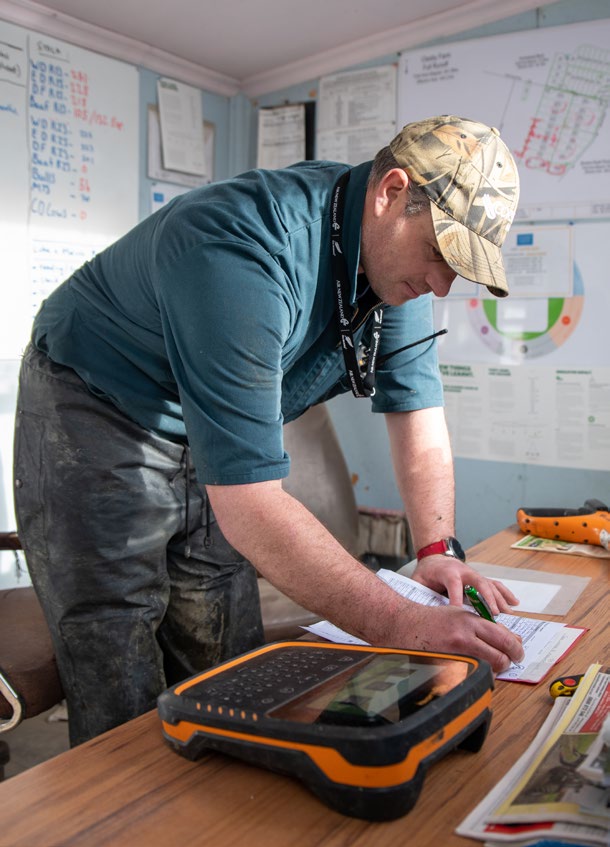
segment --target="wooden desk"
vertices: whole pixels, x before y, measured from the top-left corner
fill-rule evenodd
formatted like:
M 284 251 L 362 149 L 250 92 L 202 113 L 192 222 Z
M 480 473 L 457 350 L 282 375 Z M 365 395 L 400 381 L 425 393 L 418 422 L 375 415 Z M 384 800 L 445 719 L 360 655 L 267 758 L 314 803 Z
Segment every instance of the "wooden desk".
M 150 713 L 0 784 L 0 847 L 72 847 L 184 845 L 246 845 L 250 847 L 319 847 L 354 847 L 382 843 L 386 847 L 403 847 L 408 842 L 420 847 L 461 847 L 479 843 L 457 837 L 453 830 L 525 750 L 549 711 L 548 679 L 537 686 L 498 682 L 493 697 L 493 717 L 489 736 L 479 754 L 454 751 L 430 768 L 417 806 L 397 822 L 372 824 L 343 816 L 328 809 L 296 781 L 213 754 L 193 764 L 176 755 L 163 743 L 156 711 Z M 521 534 L 514 526 L 473 547 L 469 552 L 471 560 L 592 577 L 590 582 L 569 613 L 566 621 L 591 628 L 555 670 L 557 676 L 584 671 L 594 661 L 610 665 L 610 654 L 607 631 L 610 561 L 508 549 Z

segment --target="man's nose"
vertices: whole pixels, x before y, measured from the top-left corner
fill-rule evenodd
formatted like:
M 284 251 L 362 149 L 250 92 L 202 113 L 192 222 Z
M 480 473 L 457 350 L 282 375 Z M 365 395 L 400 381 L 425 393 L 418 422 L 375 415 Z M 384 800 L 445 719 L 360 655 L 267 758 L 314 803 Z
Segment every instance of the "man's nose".
M 434 272 L 427 281 L 429 286 L 434 294 L 438 297 L 445 297 L 449 292 L 452 284 L 457 275 L 457 273 L 448 266 L 440 272 Z

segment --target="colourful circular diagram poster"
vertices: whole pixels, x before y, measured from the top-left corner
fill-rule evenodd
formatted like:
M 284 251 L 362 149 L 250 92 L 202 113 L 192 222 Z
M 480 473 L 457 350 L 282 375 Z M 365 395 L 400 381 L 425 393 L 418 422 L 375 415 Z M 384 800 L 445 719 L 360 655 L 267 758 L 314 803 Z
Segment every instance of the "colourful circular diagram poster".
M 610 242 L 607 223 L 588 224 L 580 223 L 570 229 L 569 271 L 564 267 L 561 281 L 553 285 L 553 262 L 528 262 L 532 273 L 527 296 L 517 293 L 503 299 L 487 297 L 478 284 L 461 281 L 456 285 L 459 293 L 435 302 L 436 328 L 447 327 L 449 332 L 439 340 L 438 350 L 445 391 L 446 412 L 455 456 L 610 471 L 610 345 L 607 338 L 610 319 Z M 536 269 L 540 286 L 536 290 Z

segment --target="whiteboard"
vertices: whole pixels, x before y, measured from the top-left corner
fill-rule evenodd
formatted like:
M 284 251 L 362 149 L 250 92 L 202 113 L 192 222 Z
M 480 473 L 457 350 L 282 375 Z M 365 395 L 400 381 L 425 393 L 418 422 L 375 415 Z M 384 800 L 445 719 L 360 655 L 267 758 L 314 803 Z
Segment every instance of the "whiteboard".
M 43 299 L 77 267 L 138 222 L 139 142 L 139 76 L 136 68 L 0 20 L 0 306 L 2 318 L 0 337 L 0 529 L 15 529 L 12 498 L 12 439 L 19 359 L 30 335 L 33 317 Z
M 0 335 L 0 359 L 18 359 L 28 338 L 33 317 L 44 297 L 75 268 L 133 226 L 138 221 L 139 129 L 139 86 L 137 68 L 34 32 L 0 21 L 0 242 L 0 284 L 2 288 L 3 331 Z
M 610 216 L 610 120 L 608 113 L 610 94 L 610 19 L 541 29 L 435 46 L 405 52 L 400 58 L 398 92 L 398 116 L 400 125 L 436 114 L 453 114 L 471 118 L 498 127 L 516 159 L 521 177 L 521 199 L 517 217 L 526 220 L 540 220 L 598 218 Z

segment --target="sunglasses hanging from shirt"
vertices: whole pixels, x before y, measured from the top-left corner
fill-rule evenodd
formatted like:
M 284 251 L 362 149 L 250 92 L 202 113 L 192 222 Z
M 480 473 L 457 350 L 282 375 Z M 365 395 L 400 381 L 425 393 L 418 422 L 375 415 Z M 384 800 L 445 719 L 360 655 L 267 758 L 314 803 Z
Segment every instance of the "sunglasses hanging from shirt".
M 352 329 L 353 308 L 350 303 L 350 288 L 347 264 L 343 251 L 342 238 L 345 201 L 345 190 L 351 173 L 347 171 L 338 181 L 334 187 L 331 205 L 331 257 L 334 280 L 337 318 L 346 371 L 353 395 L 358 398 L 371 397 L 375 394 L 376 367 L 399 353 L 446 333 L 447 329 L 440 330 L 417 341 L 406 345 L 383 356 L 379 356 L 379 346 L 385 305 L 381 303 L 373 309 L 373 321 L 370 346 L 359 360 Z

